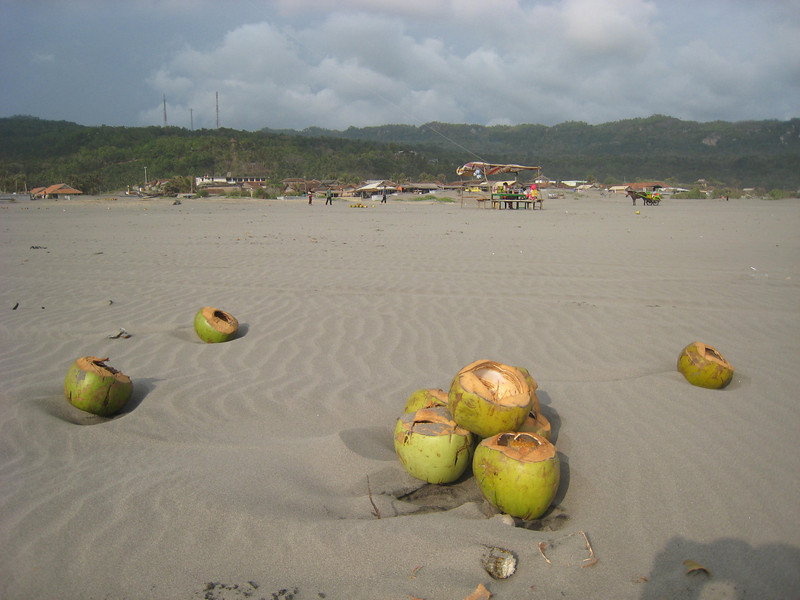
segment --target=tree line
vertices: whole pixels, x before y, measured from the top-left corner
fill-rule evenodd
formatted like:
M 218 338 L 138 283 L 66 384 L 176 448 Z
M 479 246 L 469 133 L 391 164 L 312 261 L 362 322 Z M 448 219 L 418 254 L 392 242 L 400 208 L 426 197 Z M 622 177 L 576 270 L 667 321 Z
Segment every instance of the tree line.
M 584 179 L 610 184 L 656 179 L 688 186 L 700 179 L 718 182 L 730 187 L 797 190 L 800 186 L 800 120 L 697 123 L 660 116 L 596 125 L 572 122 L 549 127 L 540 125 L 492 126 L 432 123 L 421 126 L 391 125 L 334 131 L 325 129 L 244 131 L 231 129 L 191 130 L 174 127 L 91 127 L 64 121 L 49 121 L 26 115 L 0 119 L 0 189 L 9 193 L 62 182 L 92 194 L 119 190 L 144 183 L 146 169 L 148 180 L 207 175 L 262 176 L 276 188 L 284 178 L 335 179 L 343 183 L 356 183 L 369 179 L 389 179 L 397 181 L 454 181 L 456 167 L 473 160 L 541 165 L 549 179 Z

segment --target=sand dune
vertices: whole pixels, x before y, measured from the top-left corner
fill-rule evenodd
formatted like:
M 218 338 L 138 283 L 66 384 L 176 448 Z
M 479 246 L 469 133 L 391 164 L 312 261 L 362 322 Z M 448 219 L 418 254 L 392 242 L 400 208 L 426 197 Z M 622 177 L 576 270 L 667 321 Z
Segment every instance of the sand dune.
M 788 598 L 800 591 L 799 454 L 795 448 L 800 425 L 800 205 L 797 200 L 665 201 L 658 207 L 631 207 L 628 198 L 592 195 L 546 201 L 543 211 L 494 211 L 456 204 L 398 201 L 363 209 L 288 201 L 158 200 L 88 199 L 0 204 L 0 445 L 0 528 L 5 546 L 0 559 L 0 595 L 4 598 L 112 599 L 269 598 L 462 599 L 482 583 L 498 598 Z M 452 486 L 427 486 L 407 475 L 393 453 L 392 429 L 409 393 L 420 387 L 447 387 L 459 368 L 482 357 L 527 367 L 532 372 L 562 460 L 562 483 L 554 505 L 541 521 L 511 527 L 489 511 L 469 477 Z M 103 356 L 134 380 L 134 395 L 124 413 L 110 420 L 72 408 L 63 397 L 62 381 L 71 362 L 83 355 Z M 713 345 L 737 368 L 731 385 L 720 392 L 690 386 L 674 368 L 680 348 L 696 339 Z M 207 304 L 235 314 L 241 325 L 239 338 L 224 344 L 203 344 L 192 331 L 193 315 Z M 493 581 L 480 565 L 487 544 L 515 551 L 520 567 L 509 580 Z M 598 563 L 581 569 L 582 531 L 587 534 Z M 696 560 L 712 573 L 686 574 L 685 559 Z M 548 544 L 559 560 L 546 564 L 538 543 Z M 132 337 L 110 339 L 122 327 Z

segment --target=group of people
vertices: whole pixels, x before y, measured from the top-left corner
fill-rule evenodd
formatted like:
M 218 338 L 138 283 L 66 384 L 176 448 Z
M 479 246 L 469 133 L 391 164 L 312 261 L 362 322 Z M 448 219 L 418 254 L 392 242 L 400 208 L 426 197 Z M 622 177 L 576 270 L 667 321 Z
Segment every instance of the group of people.
M 510 187 L 507 183 L 503 182 L 498 190 L 498 194 L 525 194 L 526 198 L 530 200 L 538 200 L 538 189 L 536 184 L 531 184 L 527 190 L 521 185 L 514 187 Z
M 333 195 L 330 187 L 326 192 L 326 205 L 333 205 Z M 382 188 L 381 203 L 387 203 L 387 195 L 386 188 Z M 311 205 L 313 204 L 313 193 L 310 189 L 307 193 L 308 200 L 308 204 Z
M 333 205 L 333 195 L 331 189 L 326 190 L 326 200 L 325 205 Z M 308 199 L 308 204 L 312 206 L 313 197 L 313 193 L 310 189 L 307 193 Z

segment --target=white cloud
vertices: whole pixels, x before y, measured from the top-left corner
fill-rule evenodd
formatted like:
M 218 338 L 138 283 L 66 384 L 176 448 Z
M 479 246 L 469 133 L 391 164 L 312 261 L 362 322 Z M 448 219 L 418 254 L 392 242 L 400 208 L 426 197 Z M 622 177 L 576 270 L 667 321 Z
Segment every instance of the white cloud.
M 77 0 L 73 3 L 53 4 L 53 11 L 41 15 L 26 3 L 13 4 L 13 28 L 0 25 L 0 50 L 10 56 L 30 42 L 19 31 L 69 24 L 72 44 L 41 39 L 25 61 L 2 61 L 0 76 L 15 93 L 2 95 L 3 105 L 12 115 L 36 107 L 43 117 L 130 124 L 130 115 L 139 114 L 138 124 L 160 124 L 163 118 L 161 97 L 167 95 L 169 123 L 188 126 L 191 107 L 196 128 L 215 126 L 215 93 L 220 92 L 220 121 L 223 126 L 241 128 L 321 126 L 339 128 L 400 122 L 553 123 L 569 120 L 596 122 L 662 113 L 686 119 L 790 118 L 797 115 L 796 97 L 800 96 L 800 61 L 796 41 L 800 35 L 800 12 L 795 1 L 773 0 L 750 4 L 731 0 L 509 0 L 309 0 L 178 0 L 106 3 L 98 0 Z M 56 63 L 81 65 L 81 86 L 55 100 L 36 94 L 26 82 L 53 78 Z M 108 84 L 118 91 L 113 106 L 104 101 Z

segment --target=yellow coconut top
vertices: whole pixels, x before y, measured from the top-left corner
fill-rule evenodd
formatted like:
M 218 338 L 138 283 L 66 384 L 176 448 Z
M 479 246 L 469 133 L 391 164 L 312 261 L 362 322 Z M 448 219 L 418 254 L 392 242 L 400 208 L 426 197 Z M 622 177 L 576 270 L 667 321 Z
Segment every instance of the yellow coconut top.
M 538 434 L 525 432 L 509 432 L 498 434 L 489 438 L 484 439 L 481 444 L 500 451 L 511 458 L 524 462 L 540 462 L 553 458 L 556 453 L 556 447 L 544 437 Z
M 230 334 L 235 333 L 238 329 L 238 323 L 237 319 L 227 312 L 216 308 L 207 306 L 202 308 L 202 312 L 203 316 L 214 329 L 224 334 Z
M 475 393 L 482 397 L 504 406 L 527 406 L 531 401 L 531 390 L 524 374 L 514 367 L 488 360 L 478 360 L 463 368 L 458 375 L 461 386 L 466 392 Z
M 122 383 L 130 383 L 130 377 L 113 368 L 105 364 L 109 357 L 100 358 L 92 356 L 80 357 L 76 362 L 80 369 L 87 372 L 91 372 L 103 377 L 113 376 L 118 381 Z
M 709 361 L 717 363 L 731 369 L 733 369 L 732 365 L 725 359 L 722 356 L 716 349 L 701 342 L 695 342 L 699 354 Z
M 452 434 L 464 436 L 469 435 L 469 431 L 457 425 L 451 416 L 449 410 L 445 407 L 433 407 L 429 408 L 423 408 L 411 413 L 406 413 L 401 416 L 401 420 L 403 427 L 406 431 L 418 434 L 433 436 Z

